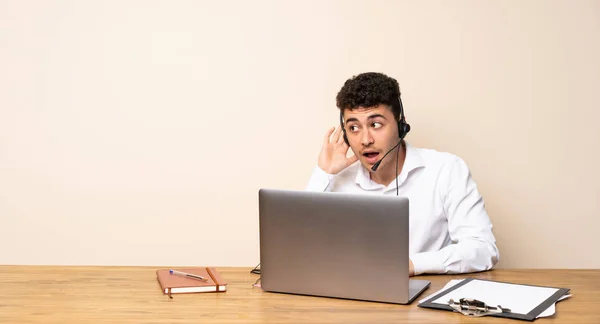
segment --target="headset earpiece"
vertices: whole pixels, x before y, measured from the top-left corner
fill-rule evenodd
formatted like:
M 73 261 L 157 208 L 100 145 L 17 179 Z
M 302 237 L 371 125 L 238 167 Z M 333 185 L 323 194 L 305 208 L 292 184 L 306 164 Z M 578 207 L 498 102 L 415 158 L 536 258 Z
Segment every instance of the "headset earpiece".
M 398 121 L 398 130 L 400 139 L 404 139 L 404 138 L 409 131 L 410 133 L 410 126 L 408 123 L 407 124 L 403 118 L 401 121 Z
M 400 139 L 404 139 L 404 138 L 410 131 L 410 125 L 406 122 L 403 107 L 402 101 L 401 101 L 400 97 L 398 97 L 398 101 L 400 113 L 400 119 L 398 122 L 398 131 Z

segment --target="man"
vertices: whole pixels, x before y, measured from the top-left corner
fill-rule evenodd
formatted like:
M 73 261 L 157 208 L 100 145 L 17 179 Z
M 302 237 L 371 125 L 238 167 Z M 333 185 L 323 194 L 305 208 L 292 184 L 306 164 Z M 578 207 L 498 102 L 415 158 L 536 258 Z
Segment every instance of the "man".
M 318 159 L 318 165 L 313 172 L 306 189 L 310 191 L 329 191 L 372 194 L 377 195 L 397 195 L 409 198 L 410 204 L 409 272 L 411 276 L 427 273 L 463 273 L 489 270 L 498 262 L 499 254 L 492 231 L 492 225 L 484 206 L 484 202 L 465 162 L 460 158 L 452 154 L 414 147 L 403 140 L 410 127 L 405 120 L 400 97 L 399 87 L 396 80 L 380 73 L 364 73 L 347 80 L 337 95 L 337 106 L 340 110 L 340 125 L 327 131 Z M 347 157 L 349 147 L 354 154 Z

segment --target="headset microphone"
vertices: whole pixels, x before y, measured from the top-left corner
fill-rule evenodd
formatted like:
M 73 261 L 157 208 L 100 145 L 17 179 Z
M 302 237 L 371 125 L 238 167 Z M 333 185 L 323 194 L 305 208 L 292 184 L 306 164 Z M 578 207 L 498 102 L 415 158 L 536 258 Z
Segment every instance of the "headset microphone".
M 391 149 L 378 161 L 372 166 L 371 170 L 375 172 L 378 168 L 381 163 L 386 156 L 402 143 L 402 140 L 401 140 Z

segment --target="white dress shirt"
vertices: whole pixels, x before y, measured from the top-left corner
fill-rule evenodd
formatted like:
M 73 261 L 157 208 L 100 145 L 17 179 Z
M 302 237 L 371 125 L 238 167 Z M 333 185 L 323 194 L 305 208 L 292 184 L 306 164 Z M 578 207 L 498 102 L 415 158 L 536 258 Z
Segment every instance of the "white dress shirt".
M 489 270 L 499 261 L 499 253 L 492 230 L 492 225 L 485 208 L 484 203 L 466 163 L 460 158 L 452 154 L 433 150 L 413 147 L 407 143 L 405 161 L 398 178 L 399 196 L 408 197 L 410 217 L 409 255 L 414 267 L 415 275 L 426 273 L 463 273 Z M 335 175 L 328 174 L 316 166 L 305 190 L 360 193 L 378 195 L 396 195 L 396 180 L 392 181 L 387 187 L 371 181 L 368 170 L 358 161 Z M 387 158 L 395 158 L 391 153 Z

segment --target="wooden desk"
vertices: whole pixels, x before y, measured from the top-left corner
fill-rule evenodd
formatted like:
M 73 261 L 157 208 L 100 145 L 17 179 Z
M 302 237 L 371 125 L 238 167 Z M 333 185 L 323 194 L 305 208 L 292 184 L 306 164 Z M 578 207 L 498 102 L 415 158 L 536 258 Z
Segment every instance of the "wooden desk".
M 171 300 L 160 291 L 155 274 L 156 267 L 64 267 L 42 266 L 0 266 L 0 323 L 218 323 L 487 323 L 523 323 L 523 321 L 488 317 L 474 318 L 451 312 L 418 308 L 415 302 L 410 305 L 397 305 L 326 298 L 269 293 L 251 286 L 259 276 L 249 273 L 250 268 L 218 268 L 229 282 L 228 292 L 178 295 Z M 571 288 L 573 297 L 557 303 L 555 317 L 538 319 L 534 322 L 549 323 L 600 323 L 600 270 L 494 270 L 477 274 L 449 276 L 420 276 L 432 281 L 432 286 L 419 297 L 424 297 L 439 289 L 450 280 L 469 276 L 496 280 Z

